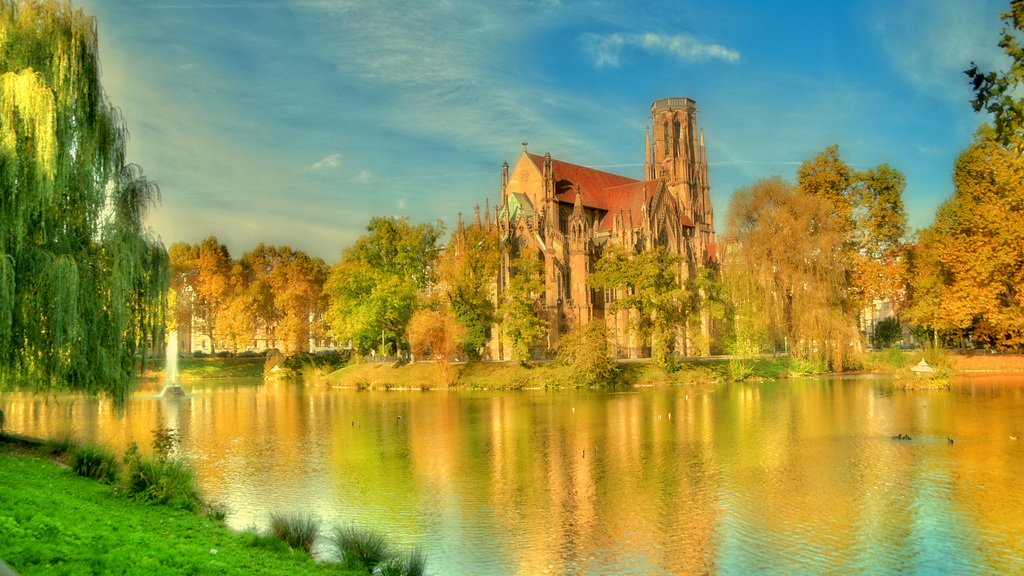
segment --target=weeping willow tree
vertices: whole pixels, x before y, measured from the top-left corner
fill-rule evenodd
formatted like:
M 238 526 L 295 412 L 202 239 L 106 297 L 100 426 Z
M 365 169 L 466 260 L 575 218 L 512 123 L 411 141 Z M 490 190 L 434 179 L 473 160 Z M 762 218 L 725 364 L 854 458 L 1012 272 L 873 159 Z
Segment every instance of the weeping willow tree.
M 855 324 L 856 310 L 850 303 L 846 271 L 844 220 L 834 213 L 835 208 L 829 201 L 801 192 L 779 177 L 759 181 L 749 188 L 738 190 L 732 196 L 726 221 L 727 225 L 724 276 L 734 307 L 737 354 L 757 353 L 762 347 L 785 348 L 797 357 L 805 358 L 837 371 L 853 367 L 857 360 L 851 352 L 860 348 Z
M 169 268 L 165 250 L 142 225 L 146 212 L 159 198 L 159 188 L 125 159 L 126 127 L 117 109 L 109 103 L 101 86 L 96 20 L 66 3 L 0 0 L 0 385 L 31 384 L 38 390 L 69 389 L 124 398 L 131 382 L 136 352 L 149 343 L 162 342 Z

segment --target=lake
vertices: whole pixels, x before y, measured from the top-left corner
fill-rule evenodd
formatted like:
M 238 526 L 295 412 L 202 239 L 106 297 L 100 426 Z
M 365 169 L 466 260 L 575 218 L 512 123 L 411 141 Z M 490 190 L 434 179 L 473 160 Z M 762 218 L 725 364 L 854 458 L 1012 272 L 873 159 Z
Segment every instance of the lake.
M 868 376 L 808 378 L 773 382 L 618 390 L 499 391 L 357 391 L 248 380 L 186 382 L 187 398 L 157 398 L 157 384 L 141 389 L 121 412 L 105 400 L 9 393 L 0 398 L 9 431 L 52 438 L 71 428 L 77 440 L 99 442 L 120 453 L 131 440 L 148 449 L 155 427 L 173 427 L 182 434 L 178 454 L 196 464 L 205 495 L 226 507 L 231 528 L 267 527 L 270 512 L 313 512 L 326 522 L 376 527 L 400 547 L 421 547 L 428 556 L 428 573 L 441 576 L 568 574 L 646 575 L 663 574 L 1024 574 L 1024 442 L 1010 439 L 1024 431 L 1024 376 L 958 377 L 951 391 L 898 391 L 887 378 Z M 913 440 L 892 440 L 896 434 L 908 434 Z

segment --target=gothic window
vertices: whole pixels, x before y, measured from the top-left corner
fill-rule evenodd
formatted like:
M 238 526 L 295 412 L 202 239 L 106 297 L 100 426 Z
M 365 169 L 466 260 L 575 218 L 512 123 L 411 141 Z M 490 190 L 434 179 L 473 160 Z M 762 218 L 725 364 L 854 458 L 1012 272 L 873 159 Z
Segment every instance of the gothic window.
M 569 230 L 569 216 L 567 211 L 560 209 L 559 212 L 559 230 L 564 234 L 568 234 Z
M 682 142 L 681 133 L 681 125 L 679 121 L 675 121 L 673 127 L 673 136 L 675 149 L 674 152 L 675 152 L 674 157 L 680 157 L 681 140 Z
M 664 153 L 665 158 L 670 158 L 670 130 L 668 121 L 665 121 L 663 125 Z

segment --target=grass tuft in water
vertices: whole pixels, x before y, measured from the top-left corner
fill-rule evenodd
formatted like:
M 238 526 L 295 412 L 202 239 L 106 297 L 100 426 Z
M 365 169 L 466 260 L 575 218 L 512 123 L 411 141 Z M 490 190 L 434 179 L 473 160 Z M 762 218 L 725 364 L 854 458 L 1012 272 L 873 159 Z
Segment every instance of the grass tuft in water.
M 418 549 L 410 553 L 404 554 L 393 553 L 378 564 L 372 574 L 383 576 L 423 576 L 425 573 L 426 561 L 426 557 L 424 553 Z
M 100 446 L 93 444 L 87 444 L 80 446 L 75 446 L 69 450 L 71 468 L 76 474 L 95 479 L 110 484 L 116 483 L 119 475 L 118 465 L 116 457 L 112 452 Z
M 384 536 L 374 530 L 359 528 L 352 526 L 336 526 L 330 540 L 343 564 L 350 567 L 361 567 L 372 573 L 376 567 L 389 558 L 391 554 L 390 547 Z
M 271 532 L 273 536 L 286 543 L 294 549 L 302 550 L 311 555 L 313 546 L 320 533 L 320 520 L 309 514 L 291 514 L 271 513 Z

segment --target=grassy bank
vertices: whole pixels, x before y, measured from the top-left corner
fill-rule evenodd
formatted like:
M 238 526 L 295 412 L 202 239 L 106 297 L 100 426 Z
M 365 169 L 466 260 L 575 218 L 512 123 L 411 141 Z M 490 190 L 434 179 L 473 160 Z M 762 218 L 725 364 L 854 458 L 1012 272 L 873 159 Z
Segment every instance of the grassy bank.
M 524 366 L 517 363 L 486 363 L 456 364 L 451 367 L 455 376 L 453 386 L 457 388 L 501 390 L 570 387 L 578 386 L 570 367 L 553 362 Z M 333 386 L 382 389 L 403 388 L 438 389 L 447 388 L 436 365 L 430 361 L 403 365 L 381 364 L 360 364 L 350 365 L 318 379 L 316 383 Z M 725 362 L 683 362 L 678 370 L 668 371 L 650 362 L 637 362 L 619 363 L 611 380 L 604 384 L 608 386 L 627 386 L 701 384 L 722 382 L 726 373 Z
M 263 370 L 266 359 L 262 357 L 233 357 L 229 358 L 178 358 L 178 380 L 191 380 L 213 378 L 263 378 Z M 148 379 L 161 379 L 165 376 L 164 359 L 157 358 L 147 361 L 147 368 L 142 377 Z
M 279 540 L 248 533 L 235 533 L 198 515 L 176 508 L 139 501 L 116 495 L 110 486 L 79 476 L 38 454 L 25 453 L 23 449 L 0 438 L 0 557 L 22 576 L 58 574 L 115 574 L 146 576 L 191 574 L 247 575 L 257 573 L 270 575 L 313 574 L 367 574 L 361 570 L 346 571 L 336 564 L 316 563 L 303 551 L 293 551 Z
M 313 515 L 280 513 L 271 514 L 271 530 L 266 534 L 231 532 L 212 518 L 223 519 L 223 514 L 205 504 L 195 485 L 195 475 L 187 464 L 165 457 L 178 438 L 172 429 L 155 430 L 153 459 L 138 452 L 134 445 L 126 452 L 123 467 L 102 447 L 76 444 L 68 438 L 50 442 L 0 434 L 0 557 L 24 576 L 39 574 L 96 574 L 151 575 L 174 574 L 314 574 L 423 576 L 428 559 L 422 551 L 396 549 L 380 532 L 339 523 L 328 529 Z M 326 541 L 326 550 L 319 551 L 315 563 L 311 555 L 316 542 Z

